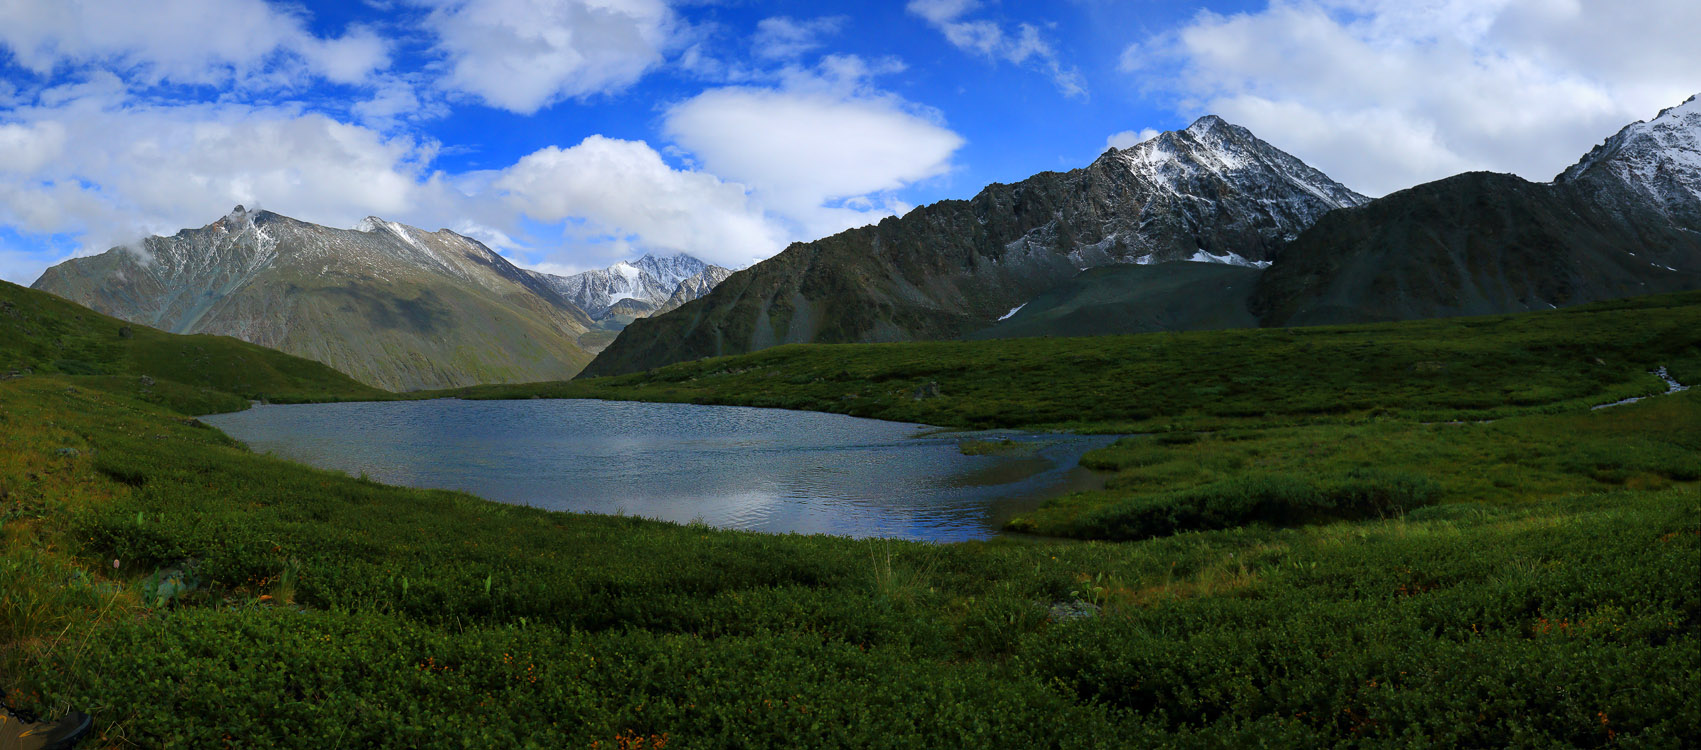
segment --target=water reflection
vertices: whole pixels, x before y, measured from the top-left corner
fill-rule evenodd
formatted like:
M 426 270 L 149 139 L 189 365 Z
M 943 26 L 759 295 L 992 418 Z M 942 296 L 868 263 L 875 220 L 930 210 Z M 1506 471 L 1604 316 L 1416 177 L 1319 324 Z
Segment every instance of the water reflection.
M 885 422 L 827 414 L 751 408 L 579 400 L 441 401 L 260 406 L 245 412 L 204 418 L 257 450 L 394 484 L 465 490 L 493 500 L 558 510 L 626 514 L 739 529 L 952 541 L 991 536 L 1003 521 L 1093 477 L 1074 465 L 1084 451 L 1107 444 L 1112 438 L 1002 432 L 973 438 L 1014 439 L 1032 447 L 1020 455 L 963 456 L 958 446 L 965 434 L 941 434 L 922 425 Z

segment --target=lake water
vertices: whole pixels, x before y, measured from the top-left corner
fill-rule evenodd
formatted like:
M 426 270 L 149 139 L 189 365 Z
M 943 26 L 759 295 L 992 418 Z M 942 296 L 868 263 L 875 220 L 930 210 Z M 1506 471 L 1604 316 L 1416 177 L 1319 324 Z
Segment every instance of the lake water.
M 1075 464 L 1085 451 L 1106 445 L 1114 438 L 1016 432 L 944 433 L 931 427 L 818 413 L 756 408 L 584 400 L 432 401 L 257 406 L 247 411 L 202 418 L 259 451 L 392 484 L 467 491 L 492 500 L 556 510 L 632 515 L 747 530 L 954 541 L 992 537 L 1003 522 L 1054 495 L 1103 482 Z M 1007 439 L 1025 444 L 1022 455 L 964 456 L 959 441 Z

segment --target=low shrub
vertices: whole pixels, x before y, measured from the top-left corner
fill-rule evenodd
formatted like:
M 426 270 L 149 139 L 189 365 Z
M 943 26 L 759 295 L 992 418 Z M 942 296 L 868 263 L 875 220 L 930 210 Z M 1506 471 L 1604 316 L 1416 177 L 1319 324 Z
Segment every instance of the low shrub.
M 1232 528 L 1253 523 L 1292 525 L 1330 520 L 1354 520 L 1391 517 L 1436 501 L 1441 486 L 1431 478 L 1413 474 L 1357 470 L 1337 479 L 1319 480 L 1281 474 L 1267 474 L 1238 477 L 1187 490 L 1135 498 L 1087 513 L 1076 521 L 1069 535 L 1085 538 L 1113 540 L 1135 540 L 1184 532 Z

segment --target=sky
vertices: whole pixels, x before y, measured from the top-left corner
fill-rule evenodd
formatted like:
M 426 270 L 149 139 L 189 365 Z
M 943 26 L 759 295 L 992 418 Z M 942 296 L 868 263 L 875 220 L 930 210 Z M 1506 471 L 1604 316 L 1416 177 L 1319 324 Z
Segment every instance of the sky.
M 759 0 L 152 0 L 0 0 L 0 278 L 28 285 L 50 264 L 217 220 L 237 204 L 344 228 L 368 215 L 476 237 L 520 265 L 565 274 L 651 253 L 687 253 L 736 269 L 784 248 L 940 200 L 970 198 L 987 184 L 1085 166 L 1110 146 L 1124 147 L 1217 113 L 1372 197 L 1467 170 L 1498 170 L 1545 182 L 1618 129 L 1701 92 L 1701 4 L 1690 0 L 1239 0 L 1190 4 L 1168 0 L 934 0 L 770 2 Z

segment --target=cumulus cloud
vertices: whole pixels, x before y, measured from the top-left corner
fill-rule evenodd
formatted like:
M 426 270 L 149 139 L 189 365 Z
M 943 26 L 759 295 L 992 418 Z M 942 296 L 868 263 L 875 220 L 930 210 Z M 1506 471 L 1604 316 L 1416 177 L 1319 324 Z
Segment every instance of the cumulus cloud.
M 1084 79 L 1077 68 L 1065 65 L 1052 45 L 1043 38 L 1039 27 L 1026 23 L 1018 23 L 1012 31 L 992 20 L 968 18 L 969 14 L 980 8 L 977 0 L 911 0 L 906 7 L 908 12 L 921 18 L 941 32 L 952 45 L 964 51 L 978 54 L 989 59 L 1036 67 L 1049 75 L 1060 92 L 1069 97 L 1084 97 L 1087 93 Z
M 433 229 L 445 225 L 506 252 L 576 268 L 590 255 L 602 260 L 648 251 L 687 252 L 724 265 L 743 266 L 777 252 L 792 237 L 742 186 L 701 171 L 672 168 L 646 143 L 593 136 L 570 148 L 546 147 L 505 168 L 451 175 L 432 170 L 437 144 L 289 106 L 259 106 L 240 103 L 161 104 L 135 97 L 108 74 L 90 82 L 55 90 L 40 103 L 0 114 L 0 225 L 28 235 L 76 237 L 77 254 L 97 253 L 151 235 L 207 224 L 239 203 L 330 226 L 348 227 L 369 214 Z M 0 258 L 0 276 L 29 284 L 51 260 L 43 255 L 11 253 Z
M 1122 57 L 1122 68 L 1151 82 L 1148 87 L 1173 94 L 1184 115 L 1214 113 L 1241 124 L 1358 190 L 1377 195 L 1466 170 L 1481 169 L 1516 173 L 1533 180 L 1548 180 L 1618 128 L 1701 92 L 1701 45 L 1694 44 L 1693 29 L 1701 27 L 1701 5 L 1687 0 L 1647 0 L 1630 13 L 1619 4 L 1585 0 L 1440 0 L 1418 4 L 1394 0 L 1301 0 L 1272 3 L 1262 11 L 1229 15 L 1201 12 L 1182 28 L 1132 44 Z
M 868 77 L 901 67 L 891 61 L 872 66 L 858 57 L 830 57 L 814 70 L 791 69 L 776 87 L 727 87 L 711 89 L 667 109 L 662 125 L 667 136 L 697 158 L 708 171 L 749 186 L 767 208 L 794 223 L 802 236 L 811 239 L 907 209 L 881 194 L 946 172 L 963 139 L 940 122 L 939 114 L 869 86 Z
M 664 60 L 664 52 L 674 44 L 679 22 L 663 0 L 420 0 L 432 8 L 425 22 L 436 38 L 436 50 L 445 57 L 448 67 L 443 86 L 478 97 L 488 105 L 526 115 L 564 99 L 623 90 Z
M 1160 135 L 1159 131 L 1149 128 L 1138 131 L 1123 131 L 1110 135 L 1106 141 L 1106 148 L 1126 149 Z
M 42 76 L 68 66 L 102 62 L 123 69 L 150 83 L 216 84 L 247 78 L 281 66 L 298 68 L 332 81 L 354 84 L 389 65 L 389 44 L 370 30 L 355 27 L 336 37 L 321 37 L 309 32 L 301 15 L 260 0 L 160 0 L 145 3 L 126 0 L 10 0 L 0 4 L 0 43 L 10 51 L 15 63 Z
M 523 157 L 492 182 L 502 198 L 535 220 L 550 223 L 572 220 L 585 222 L 573 227 L 582 239 L 612 240 L 607 257 L 627 257 L 635 246 L 668 252 L 685 252 L 722 265 L 740 267 L 780 251 L 787 237 L 767 219 L 742 186 L 700 171 L 673 169 L 653 149 L 643 142 L 592 136 L 569 148 L 548 147 Z
M 150 233 L 171 233 L 182 227 L 203 225 L 235 204 L 279 206 L 306 220 L 346 226 L 365 214 L 404 214 L 440 204 L 443 186 L 422 171 L 434 154 L 435 144 L 378 132 L 292 107 L 260 107 L 238 104 L 161 105 L 132 99 L 121 87 L 82 86 L 68 98 L 44 97 L 49 103 L 10 110 L 0 124 L 0 223 L 38 235 L 81 235 L 82 252 L 98 252 Z
M 800 20 L 787 17 L 772 17 L 758 21 L 757 30 L 752 40 L 752 46 L 758 57 L 775 60 L 792 59 L 822 46 L 822 38 L 837 33 L 844 25 L 845 17 L 836 16 L 805 20 Z

